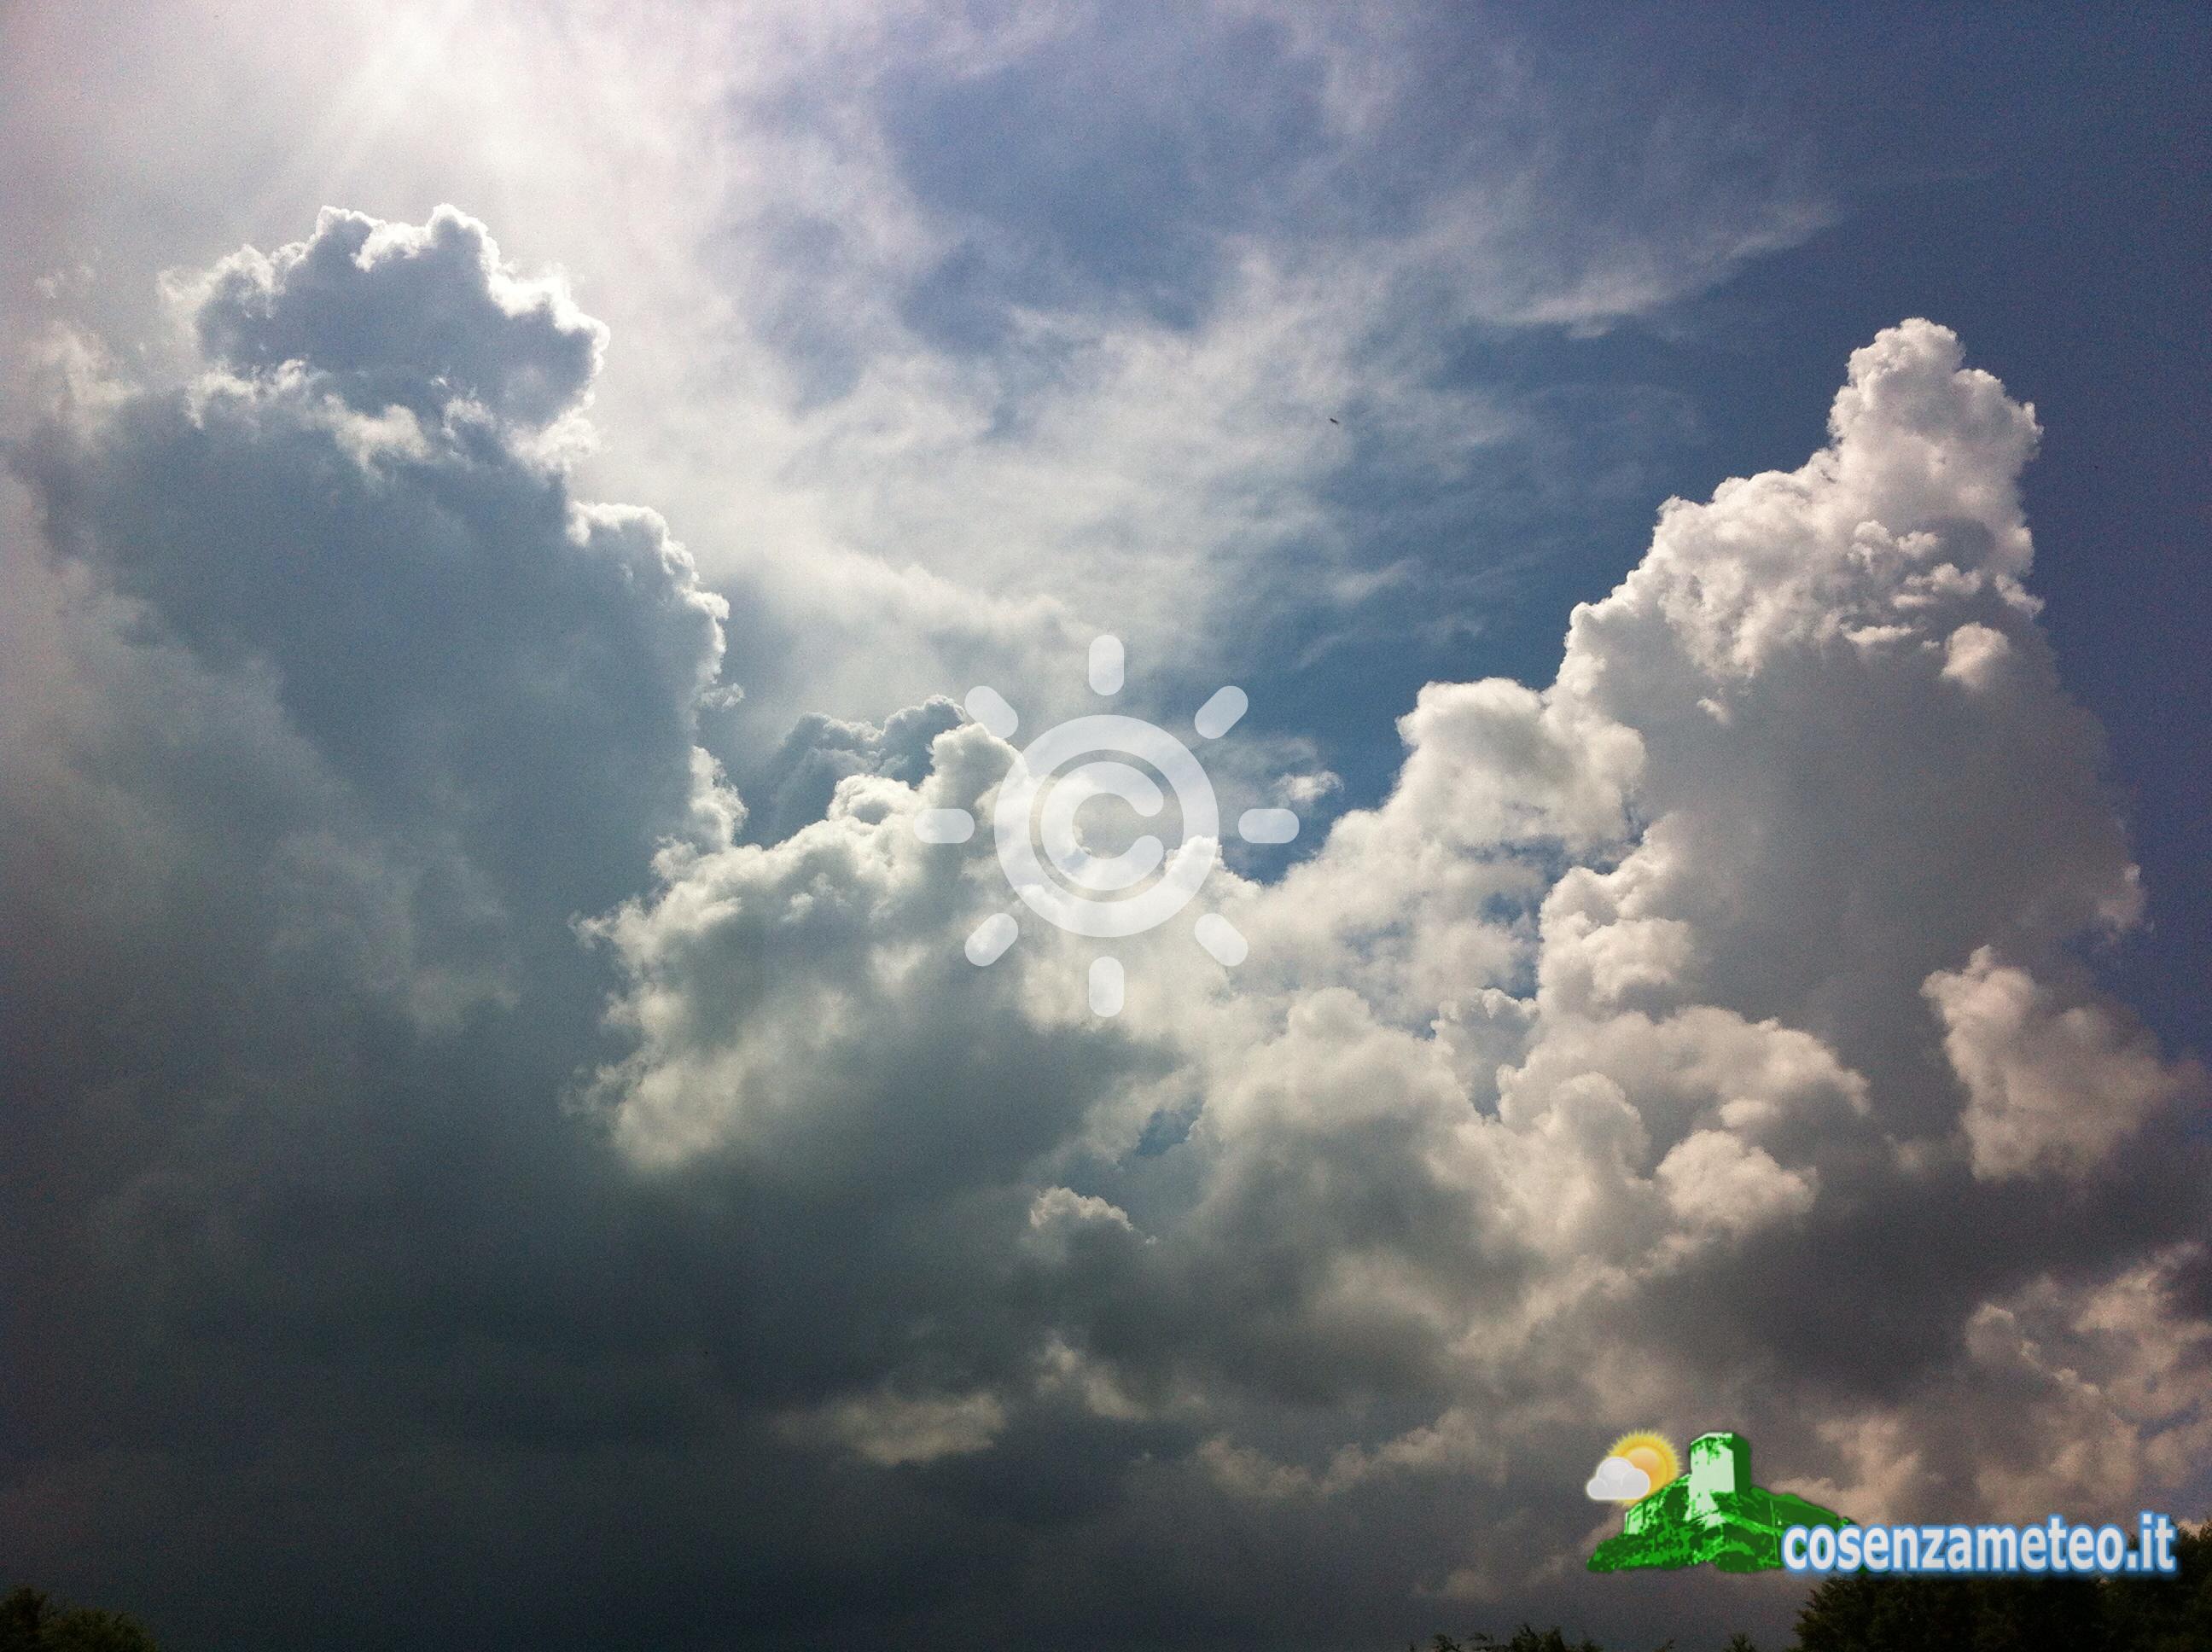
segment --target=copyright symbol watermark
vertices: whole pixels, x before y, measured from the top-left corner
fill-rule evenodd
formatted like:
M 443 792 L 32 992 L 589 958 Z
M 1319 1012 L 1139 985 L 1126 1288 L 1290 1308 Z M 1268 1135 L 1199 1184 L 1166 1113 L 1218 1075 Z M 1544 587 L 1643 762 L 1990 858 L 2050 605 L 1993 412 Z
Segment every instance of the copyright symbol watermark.
M 1055 724 L 1019 750 L 1000 787 L 991 823 L 998 859 L 1012 890 L 1031 912 L 1064 932 L 1097 939 L 1124 939 L 1160 926 L 1189 905 L 1219 859 L 1219 805 L 1206 768 L 1183 739 L 1153 723 L 1121 714 L 1092 714 Z M 1181 823 L 1180 841 L 1171 852 L 1153 833 L 1142 833 L 1116 854 L 1097 854 L 1085 846 L 1076 817 L 1094 799 L 1113 798 L 1147 821 L 1159 818 L 1171 796 Z M 980 968 L 996 963 L 1018 937 L 1019 925 L 1012 912 L 1000 912 L 982 921 L 966 939 L 965 955 Z M 1212 695 L 1192 720 L 1196 735 L 1209 742 L 1226 735 L 1249 708 L 1245 693 L 1231 685 Z M 1192 933 L 1206 951 L 1227 968 L 1243 963 L 1249 950 L 1244 937 L 1218 913 L 1198 917 Z M 1088 999 L 1094 1014 L 1111 1017 L 1122 1009 L 1125 976 L 1118 957 L 1101 952 L 1090 966 Z M 1255 807 L 1238 817 L 1237 833 L 1247 842 L 1281 845 L 1295 839 L 1300 823 L 1290 809 Z M 1018 714 L 997 690 L 981 685 L 965 696 L 965 710 L 992 733 L 1010 741 L 1019 726 Z M 1119 638 L 1102 635 L 1091 644 L 1088 676 L 1093 692 L 1110 697 L 1122 687 L 1124 655 Z M 917 814 L 912 829 L 924 842 L 958 844 L 973 837 L 977 823 L 967 810 L 939 810 Z

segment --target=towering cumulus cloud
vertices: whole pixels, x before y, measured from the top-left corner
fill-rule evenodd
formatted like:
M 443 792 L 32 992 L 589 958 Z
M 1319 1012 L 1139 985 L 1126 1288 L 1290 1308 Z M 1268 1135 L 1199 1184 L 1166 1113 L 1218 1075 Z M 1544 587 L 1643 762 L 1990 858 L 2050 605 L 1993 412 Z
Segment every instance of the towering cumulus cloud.
M 1735 1416 L 1858 1505 L 1953 1509 L 2111 1495 L 2118 1436 L 2175 1465 L 2204 1433 L 2199 1342 L 2201 1198 L 2172 1152 L 2177 1102 L 2203 1094 L 2196 1070 L 2166 1064 L 2068 949 L 2134 920 L 2140 893 L 2099 773 L 2098 732 L 2063 695 L 2037 627 L 2017 483 L 2038 427 L 1941 327 L 1910 321 L 1855 355 L 1826 448 L 1799 471 L 1727 483 L 1708 504 L 1670 503 L 1644 563 L 1607 599 L 1576 611 L 1557 682 L 1540 694 L 1505 681 L 1431 686 L 1401 726 L 1410 753 L 1390 799 L 1339 822 L 1322 851 L 1280 883 L 1231 896 L 1255 958 L 1232 987 L 1167 943 L 1139 969 L 1170 982 L 1128 1024 L 1147 1044 L 1064 1026 L 1103 1095 L 989 1072 L 990 1051 L 1048 1033 L 1079 961 L 1026 939 L 1052 984 L 1028 994 L 944 962 L 992 901 L 987 843 L 958 854 L 915 846 L 905 817 L 920 806 L 976 807 L 1005 760 L 973 726 L 939 735 L 928 780 L 848 780 L 822 820 L 781 844 L 686 859 L 665 890 L 603 926 L 634 983 L 622 1014 L 639 1051 L 605 1080 L 620 1140 L 647 1163 L 707 1153 L 893 1169 L 947 1108 L 982 1118 L 1007 1083 L 1023 1089 L 1024 1127 L 1063 1142 L 1028 1174 L 1064 1175 L 987 1244 L 1036 1271 L 1040 1370 L 1079 1362 L 1093 1402 L 1152 1417 L 1197 1402 L 1223 1428 L 1200 1458 L 1234 1489 L 1341 1491 L 1382 1473 L 1486 1468 L 1531 1508 L 1571 1497 L 1571 1418 Z M 1407 1435 L 1334 1446 L 1321 1462 L 1275 1461 L 1236 1432 L 1311 1439 L 1297 1408 L 1384 1394 L 1442 1407 Z M 2149 1336 L 2100 1334 L 2121 1300 L 2161 1327 Z M 2010 1432 L 2024 1406 L 2051 1428 L 2025 1464 Z M 1550 1526 L 1527 1534 L 1533 1571 L 1560 1541 Z M 2097 1450 L 2048 1448 L 2087 1429 Z
M 1576 1576 L 1593 1438 L 1729 1424 L 1754 1436 L 1775 1479 L 1863 1517 L 2124 1513 L 2212 1444 L 2203 1177 L 2184 1129 L 2206 1085 L 2103 994 L 2085 962 L 2142 904 L 2090 721 L 2065 699 L 2038 627 L 2018 483 L 2038 426 L 1942 327 L 1911 320 L 1856 352 L 1820 453 L 1663 509 L 1648 555 L 1614 592 L 1575 610 L 1553 683 L 1431 683 L 1404 717 L 1398 782 L 1278 881 L 1217 890 L 1253 952 L 1224 973 L 1174 928 L 1128 951 L 1129 1007 L 1112 1023 L 1082 1012 L 1083 953 L 1035 932 L 989 970 L 966 963 L 962 938 L 1007 900 L 988 845 L 919 842 L 918 810 L 987 807 L 1009 750 L 942 702 L 794 732 L 752 823 L 700 739 L 721 684 L 722 604 L 651 513 L 580 502 L 565 467 L 605 337 L 558 286 L 507 269 L 481 225 L 447 209 L 418 228 L 327 212 L 309 240 L 181 281 L 204 362 L 185 385 L 86 384 L 11 459 L 44 513 L 35 587 L 54 646 L 15 671 L 35 714 L 4 719 L 5 1256 L 25 1378 L 0 1491 L 0 1546 L 40 1567 L 91 1552 L 186 1600 L 254 1581 L 294 1639 L 375 1644 L 420 1612 L 424 1559 L 462 1556 L 499 1598 L 434 1598 L 439 1622 L 504 1641 L 603 1644 L 614 1622 L 669 1644 L 899 1630 L 919 1644 L 1133 1644 L 1197 1611 L 1342 1642 L 1416 1595 L 1543 1606 Z
M 468 979 L 518 991 L 520 934 L 612 900 L 690 805 L 693 702 L 720 667 L 721 599 L 697 586 L 688 559 L 650 511 L 581 505 L 569 497 L 550 428 L 584 400 L 605 332 L 552 283 L 524 283 L 503 268 L 484 227 L 447 208 L 419 229 L 326 210 L 311 238 L 267 258 L 249 248 L 189 283 L 208 370 L 177 390 L 101 399 L 46 428 L 15 459 L 42 503 L 54 549 L 99 574 L 112 618 L 143 645 L 80 667 L 127 673 L 164 714 L 83 718 L 81 738 L 134 745 L 130 768 L 173 770 L 140 801 L 221 841 L 215 853 L 281 864 L 297 896 L 291 923 L 380 944 L 379 968 L 425 992 Z M 329 900 L 375 908 L 326 922 Z M 96 700 L 125 689 L 88 678 L 78 686 Z

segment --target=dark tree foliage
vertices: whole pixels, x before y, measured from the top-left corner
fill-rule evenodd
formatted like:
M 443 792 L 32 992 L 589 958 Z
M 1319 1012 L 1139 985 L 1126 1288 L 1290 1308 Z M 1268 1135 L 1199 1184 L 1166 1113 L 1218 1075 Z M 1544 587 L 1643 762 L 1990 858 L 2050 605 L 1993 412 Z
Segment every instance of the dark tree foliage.
M 1500 1640 L 1480 1631 L 1463 1643 L 1442 1633 L 1434 1636 L 1427 1652 L 1605 1652 L 1603 1649 L 1593 1641 L 1570 1642 L 1558 1627 L 1540 1631 L 1524 1623 L 1509 1639 Z
M 41 1592 L 26 1587 L 15 1588 L 0 1599 L 0 1652 L 157 1652 L 155 1643 L 143 1627 L 128 1616 L 88 1607 L 59 1607 Z
M 2181 1532 L 2175 1547 L 2180 1570 L 2176 1578 L 2121 1578 L 2106 1586 L 2106 1652 L 2199 1652 L 2212 1646 L 2212 1520 L 2195 1532 Z
M 2177 1535 L 2178 1576 L 2098 1579 L 2037 1577 L 1976 1578 L 1900 1577 L 1860 1573 L 1830 1578 L 1815 1589 L 1799 1616 L 1795 1652 L 2212 1652 L 2212 1521 Z M 1540 1631 L 1525 1625 L 1507 1640 L 1479 1634 L 1462 1643 L 1439 1633 L 1425 1652 L 1605 1652 L 1594 1641 L 1570 1641 L 1559 1628 Z M 1750 1637 L 1738 1633 L 1719 1652 L 1759 1652 Z
M 1944 1648 L 1945 1652 L 2099 1652 L 2102 1647 L 2099 1588 L 2089 1580 L 1895 1577 L 1860 1573 L 1828 1579 L 1815 1590 L 1797 1621 L 1800 1652 L 1918 1652 Z
M 2198 1531 L 2179 1533 L 2176 1550 L 2179 1576 L 2112 1579 L 1888 1577 L 1861 1573 L 1828 1579 L 1813 1593 L 1797 1622 L 1799 1652 L 2204 1652 L 2212 1648 L 2212 1521 Z
M 1606 1652 L 1604 1649 L 1593 1640 L 1570 1641 L 1559 1627 L 1540 1631 L 1525 1623 L 1507 1639 L 1499 1639 L 1480 1631 L 1464 1643 L 1441 1633 L 1434 1636 L 1426 1652 Z M 1674 1652 L 1674 1642 L 1669 1639 L 1657 1652 Z M 1419 1649 L 1409 1648 L 1407 1652 L 1419 1652 Z

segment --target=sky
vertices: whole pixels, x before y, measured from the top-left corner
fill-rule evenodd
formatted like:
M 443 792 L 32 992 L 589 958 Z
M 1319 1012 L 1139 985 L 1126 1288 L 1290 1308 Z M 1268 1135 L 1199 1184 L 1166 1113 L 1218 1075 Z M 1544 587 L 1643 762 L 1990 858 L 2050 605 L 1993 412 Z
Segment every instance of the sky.
M 1805 1588 L 1786 1577 L 1587 1573 L 1618 1515 L 1583 1486 L 1619 1436 L 1741 1430 L 1760 1480 L 1869 1521 L 2212 1514 L 2212 1229 L 2206 1202 L 2212 583 L 2207 577 L 2208 21 L 2198 13 L 1435 5 L 0 6 L 0 1581 L 137 1613 L 171 1649 L 950 1647 L 1358 1649 L 1552 1621 L 1615 1644 L 1782 1643 Z M 1109 711 L 1180 732 L 1218 794 L 1221 863 L 1169 922 L 1106 941 L 1058 927 L 1007 886 L 993 813 L 1018 750 L 1064 720 Z M 1097 856 L 1136 842 L 1136 816 L 1103 799 L 1067 814 Z M 1177 787 L 1170 876 L 1209 839 Z M 1224 684 L 1250 709 L 1211 738 L 1192 717 Z M 1293 812 L 1291 843 L 1240 841 L 1249 809 Z M 1110 702 L 1086 671 L 1102 635 L 1127 659 Z M 979 969 L 969 938 L 1010 914 L 1018 938 Z M 1125 974 L 1118 1014 L 1088 996 L 1101 956 Z M 1201 914 L 1242 938 L 1234 963 L 1193 939 Z

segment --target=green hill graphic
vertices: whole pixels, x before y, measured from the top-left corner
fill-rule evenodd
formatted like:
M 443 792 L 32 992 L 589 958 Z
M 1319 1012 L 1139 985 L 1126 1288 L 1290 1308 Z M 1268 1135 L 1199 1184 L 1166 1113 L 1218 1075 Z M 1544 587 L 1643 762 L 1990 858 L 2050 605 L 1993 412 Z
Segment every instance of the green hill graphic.
M 1633 1568 L 1680 1568 L 1705 1563 L 1731 1572 L 1781 1568 L 1781 1534 L 1795 1525 L 1840 1527 L 1850 1523 L 1845 1517 L 1794 1495 L 1770 1491 L 1752 1482 L 1750 1444 L 1741 1435 L 1713 1431 L 1690 1442 L 1688 1470 L 1658 1491 L 1626 1507 L 1622 1534 L 1601 1544 L 1589 1559 L 1589 1570 L 1605 1572 Z

